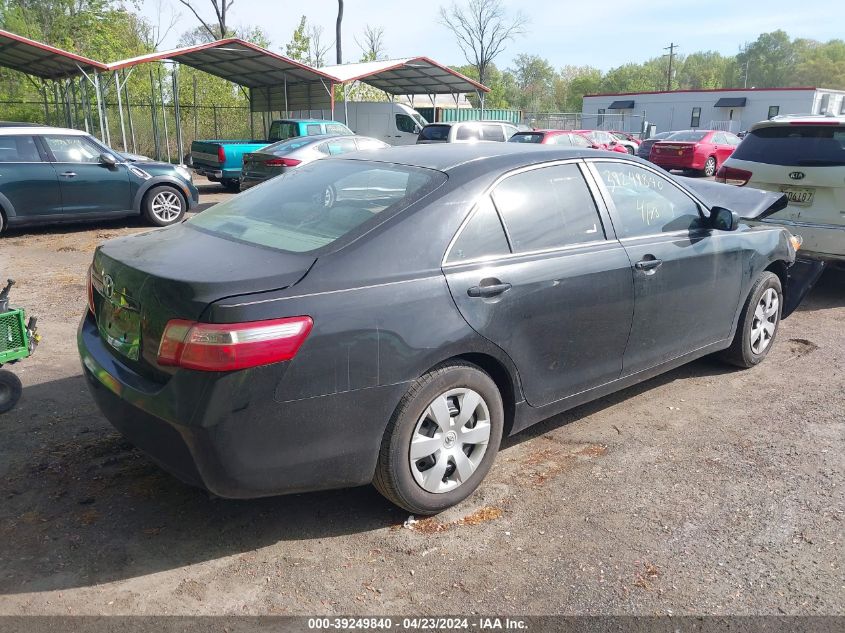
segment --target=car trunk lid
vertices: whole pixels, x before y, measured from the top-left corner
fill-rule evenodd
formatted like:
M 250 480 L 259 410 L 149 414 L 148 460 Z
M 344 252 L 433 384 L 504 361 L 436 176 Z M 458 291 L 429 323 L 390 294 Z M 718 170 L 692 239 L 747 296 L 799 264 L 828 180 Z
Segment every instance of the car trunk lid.
M 238 295 L 284 289 L 300 281 L 317 259 L 312 256 L 290 253 L 227 239 L 183 224 L 166 229 L 109 241 L 97 249 L 92 267 L 95 311 L 100 334 L 116 355 L 134 369 L 153 379 L 164 379 L 174 370 L 158 366 L 156 361 L 159 342 L 166 323 L 172 319 L 201 320 L 205 309 L 214 301 Z

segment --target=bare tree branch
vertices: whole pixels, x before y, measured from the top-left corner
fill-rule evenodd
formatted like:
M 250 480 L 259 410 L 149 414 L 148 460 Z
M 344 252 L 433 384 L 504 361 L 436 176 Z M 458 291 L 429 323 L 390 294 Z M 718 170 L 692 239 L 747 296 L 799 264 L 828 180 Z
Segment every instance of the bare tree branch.
M 326 44 L 323 41 L 323 26 L 311 24 L 307 30 L 307 35 L 309 47 L 308 56 L 308 61 L 311 66 L 319 68 L 325 65 L 326 55 L 335 43 L 333 42 Z
M 385 56 L 384 39 L 384 31 L 383 27 L 374 27 L 366 25 L 360 42 L 356 36 L 355 41 L 361 50 L 364 61 L 376 61 L 381 59 Z
M 475 67 L 480 83 L 484 83 L 488 67 L 504 49 L 507 43 L 525 32 L 529 20 L 521 11 L 512 16 L 507 16 L 501 0 L 469 0 L 465 8 L 458 6 L 454 1 L 448 8 L 441 7 L 439 13 L 439 22 L 453 33 L 468 63 Z
M 212 39 L 225 38 L 229 36 L 229 30 L 227 24 L 227 14 L 228 10 L 232 5 L 235 0 L 210 0 L 215 13 L 217 24 L 217 30 L 215 33 L 215 28 L 207 21 L 201 17 L 198 11 L 193 5 L 192 0 L 178 0 L 192 12 L 199 21 L 202 26 L 208 33 Z

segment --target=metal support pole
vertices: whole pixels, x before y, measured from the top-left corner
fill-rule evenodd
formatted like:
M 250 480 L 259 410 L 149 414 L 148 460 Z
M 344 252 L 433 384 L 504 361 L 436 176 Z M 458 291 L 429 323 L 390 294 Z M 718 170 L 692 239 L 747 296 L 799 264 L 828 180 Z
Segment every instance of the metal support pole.
M 198 111 L 197 88 L 197 78 L 195 73 L 192 78 L 193 80 L 193 109 L 194 129 L 194 133 L 193 137 L 195 140 L 199 138 L 198 127 Z
M 75 129 L 78 125 L 78 119 L 77 93 L 76 89 L 77 81 L 78 80 L 74 79 L 70 81 L 72 106 L 73 114 L 73 126 Z
M 285 116 L 289 116 L 290 114 L 288 103 L 288 96 L 287 77 L 285 73 L 284 78 L 284 93 L 285 107 L 286 113 L 285 111 Z M 267 90 L 268 104 L 268 109 L 272 109 L 270 102 L 270 92 L 268 86 Z M 310 102 L 309 105 L 310 108 Z
M 124 152 L 128 151 L 127 139 L 124 121 L 122 93 L 122 86 L 120 83 L 118 73 L 114 72 L 114 79 L 117 90 L 117 101 L 119 116 L 120 127 L 121 131 L 122 147 Z
M 128 79 L 135 67 L 132 67 L 127 75 L 124 70 L 121 71 L 122 77 L 122 84 L 126 100 L 126 106 L 128 123 L 132 142 L 132 149 L 133 153 L 137 153 L 137 146 L 132 113 L 131 102 L 127 84 Z
M 41 82 L 41 90 L 43 98 L 43 102 L 45 115 L 45 124 L 48 125 L 50 124 L 50 115 L 47 94 L 47 90 L 46 81 L 42 79 Z
M 104 121 L 104 109 L 102 103 L 102 95 L 100 87 L 99 74 L 95 70 L 93 74 L 94 78 L 94 86 L 97 105 L 98 115 L 100 130 L 100 140 L 105 142 L 106 137 Z
M 158 68 L 158 78 L 159 90 L 161 102 L 162 116 L 164 132 L 166 156 L 167 156 L 167 162 L 171 162 L 171 157 L 169 143 L 169 136 L 166 112 L 164 100 L 163 82 L 161 72 L 161 65 Z
M 177 159 L 181 165 L 184 161 L 184 153 L 180 107 L 179 98 L 178 71 L 178 63 L 174 62 L 172 74 L 174 113 L 176 129 Z
M 87 81 L 81 81 L 81 97 L 83 112 L 85 131 L 90 134 L 91 127 L 93 127 L 93 123 L 91 118 L 90 105 L 90 97 L 88 93 L 88 82 Z
M 214 132 L 214 138 L 217 139 L 219 138 L 218 117 L 216 104 L 213 104 L 213 110 Z
M 161 160 L 161 152 L 158 127 L 157 114 L 157 105 L 155 97 L 155 85 L 152 65 L 149 69 L 151 96 L 151 120 L 153 129 L 155 152 L 156 160 Z

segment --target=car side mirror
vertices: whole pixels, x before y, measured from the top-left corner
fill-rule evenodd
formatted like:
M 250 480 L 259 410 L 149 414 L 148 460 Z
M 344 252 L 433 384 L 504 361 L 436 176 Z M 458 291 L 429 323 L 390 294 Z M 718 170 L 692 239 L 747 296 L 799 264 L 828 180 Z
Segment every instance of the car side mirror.
M 111 154 L 103 152 L 99 156 L 99 162 L 104 165 L 108 167 L 112 167 L 117 164 L 117 160 L 115 156 Z
M 737 229 L 739 225 L 739 218 L 738 214 L 726 208 L 720 207 L 713 207 L 711 210 L 711 222 L 714 229 L 726 231 L 732 231 Z

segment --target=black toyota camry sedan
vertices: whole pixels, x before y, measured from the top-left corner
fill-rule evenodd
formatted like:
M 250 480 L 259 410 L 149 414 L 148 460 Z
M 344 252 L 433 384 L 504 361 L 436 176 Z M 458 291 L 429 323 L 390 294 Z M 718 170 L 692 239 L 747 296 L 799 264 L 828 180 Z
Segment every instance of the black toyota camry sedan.
M 639 159 L 613 152 L 505 144 L 402 147 L 325 159 L 284 174 L 170 228 L 109 241 L 97 249 L 90 271 L 89 304 L 77 336 L 86 379 L 100 408 L 116 428 L 171 474 L 223 497 L 242 498 L 373 483 L 389 500 L 414 513 L 431 514 L 460 502 L 475 490 L 492 465 L 502 438 L 550 416 L 714 352 L 742 368 L 758 364 L 773 347 L 780 321 L 796 305 L 817 269 L 793 265 L 800 239 L 779 227 L 751 222 L 784 207 L 783 195 L 675 178 Z

